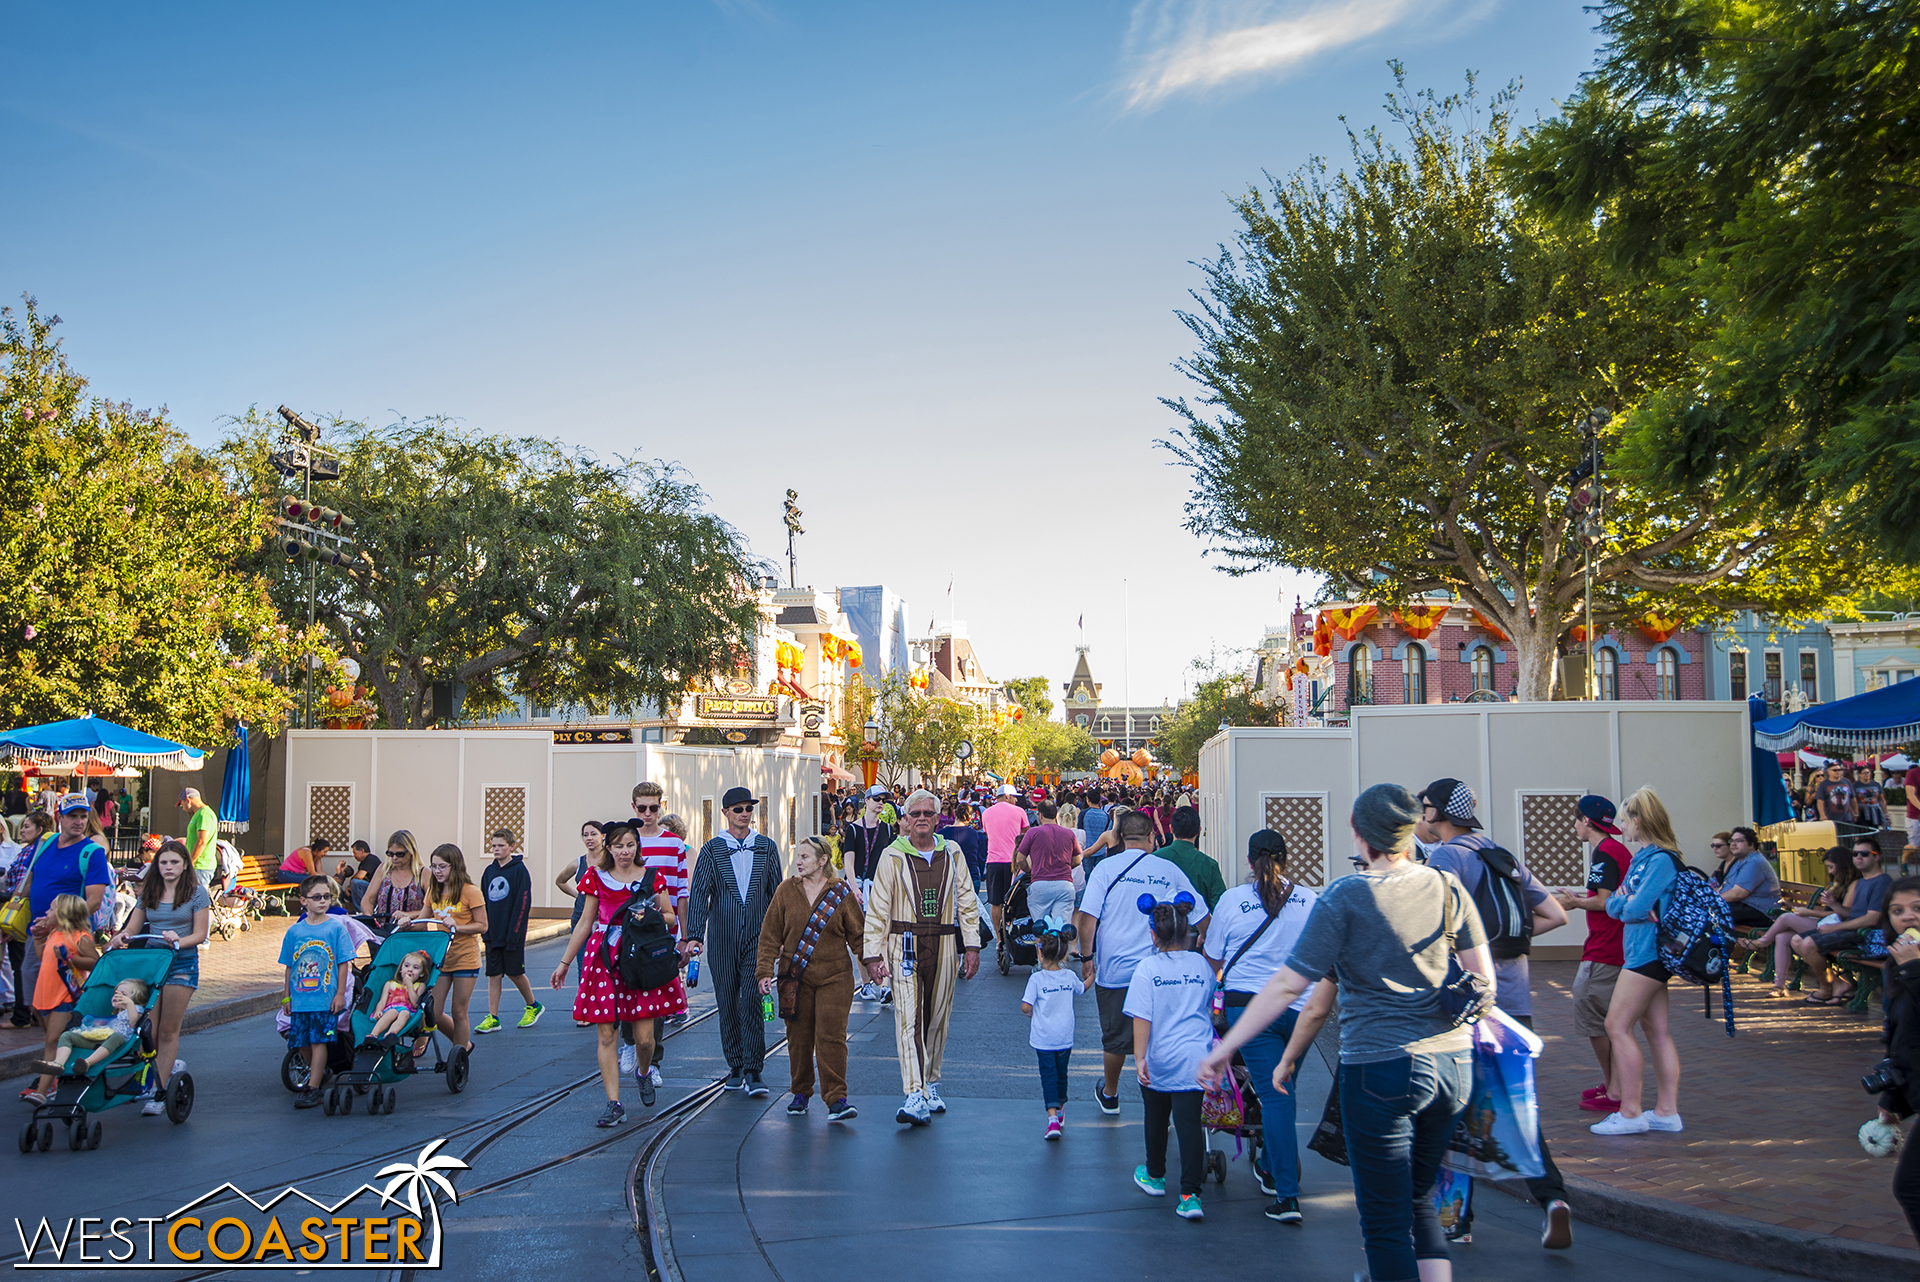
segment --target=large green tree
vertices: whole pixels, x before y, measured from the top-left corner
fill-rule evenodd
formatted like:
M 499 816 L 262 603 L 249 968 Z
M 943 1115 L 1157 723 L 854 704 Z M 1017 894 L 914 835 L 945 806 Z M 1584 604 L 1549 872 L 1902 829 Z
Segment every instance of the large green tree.
M 317 571 L 316 614 L 340 654 L 357 659 L 391 728 L 418 728 L 433 721 L 432 688 L 437 681 L 464 687 L 463 714 L 486 715 L 504 709 L 516 694 L 542 706 L 580 705 L 595 711 L 675 704 L 692 679 L 735 669 L 750 645 L 758 613 L 750 587 L 759 570 L 735 530 L 706 509 L 699 488 L 675 468 L 626 459 L 610 463 L 551 441 L 487 436 L 430 419 L 378 427 L 336 421 L 325 442 L 341 458 L 341 477 L 318 487 L 314 498 L 356 520 L 353 560 Z M 241 488 L 263 506 L 286 489 L 268 456 L 282 444 L 279 424 L 253 412 L 234 422 L 222 455 Z M 266 564 L 276 602 L 288 619 L 305 619 L 308 569 L 271 556 Z
M 1010 679 L 1004 685 L 1008 695 L 1023 708 L 1027 719 L 1044 720 L 1050 717 L 1054 705 L 1049 693 L 1051 681 L 1043 676 Z
M 236 722 L 271 732 L 283 722 L 289 699 L 272 677 L 289 666 L 302 641 L 277 615 L 262 583 L 248 569 L 264 532 L 258 511 L 231 492 L 219 470 L 159 414 L 89 395 L 87 381 L 71 369 L 52 334 L 59 317 L 43 314 L 30 297 L 22 310 L 0 309 L 0 546 L 0 720 L 15 726 L 93 714 L 203 749 L 226 744 Z
M 1230 727 L 1283 725 L 1284 710 L 1253 702 L 1243 676 L 1220 671 L 1205 659 L 1196 659 L 1193 666 L 1200 679 L 1191 697 L 1181 702 L 1164 722 L 1154 741 L 1157 756 L 1172 763 L 1182 773 L 1197 771 L 1200 751 L 1207 740 L 1219 733 L 1223 722 Z
M 1184 317 L 1201 344 L 1184 368 L 1204 390 L 1200 407 L 1169 400 L 1184 426 L 1166 443 L 1193 474 L 1187 525 L 1222 552 L 1229 573 L 1286 565 L 1325 574 L 1333 592 L 1392 602 L 1439 589 L 1453 592 L 1512 638 L 1520 698 L 1549 697 L 1554 658 L 1583 598 L 1581 437 L 1574 427 L 1598 407 L 1619 418 L 1685 371 L 1699 317 L 1641 276 L 1614 266 L 1589 228 L 1556 226 L 1517 207 L 1500 184 L 1498 166 L 1512 143 L 1509 93 L 1494 95 L 1478 129 L 1461 123 L 1479 103 L 1468 98 L 1393 95 L 1387 105 L 1405 140 L 1396 146 L 1377 130 L 1351 137 L 1352 168 L 1330 176 L 1320 162 L 1234 202 L 1244 224 L 1236 245 L 1208 267 L 1200 313 Z M 1593 555 L 1596 621 L 1603 626 L 1656 610 L 1693 622 L 1744 608 L 1805 615 L 1823 608 L 1851 581 L 1858 553 L 1830 544 L 1819 505 L 1774 511 L 1749 490 L 1708 476 L 1691 485 L 1641 484 L 1610 474 L 1604 497 L 1605 538 Z
M 1906 563 L 1920 561 L 1920 434 L 1914 418 L 1920 354 L 1920 0 L 1609 0 L 1598 8 L 1608 41 L 1595 74 L 1511 157 L 1513 176 L 1532 207 L 1568 228 L 1594 229 L 1613 260 L 1653 275 L 1701 324 L 1689 328 L 1687 356 L 1637 404 L 1627 426 L 1634 451 L 1650 475 L 1685 491 L 1711 485 L 1768 499 L 1785 520 L 1823 501 L 1839 505 L 1835 544 L 1867 541 Z

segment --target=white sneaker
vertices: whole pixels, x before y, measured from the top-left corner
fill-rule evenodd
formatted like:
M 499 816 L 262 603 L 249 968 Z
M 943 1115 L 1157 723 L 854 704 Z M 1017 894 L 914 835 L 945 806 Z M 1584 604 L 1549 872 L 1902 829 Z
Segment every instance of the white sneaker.
M 856 989 L 855 1000 L 870 1001 L 876 1000 L 874 986 L 870 983 L 863 983 Z
M 925 1096 L 917 1091 L 906 1096 L 902 1105 L 896 1114 L 896 1122 L 903 1125 L 925 1126 L 929 1124 L 931 1116 Z
M 157 1116 L 164 1115 L 165 1109 L 164 1103 L 157 1099 L 152 1099 L 143 1105 L 141 1112 L 145 1116 Z
M 624 1043 L 620 1046 L 618 1064 L 620 1073 L 623 1077 L 631 1075 L 635 1072 L 636 1060 L 636 1048 L 632 1045 Z
M 1665 1116 L 1651 1112 L 1641 1114 L 1650 1130 L 1668 1132 L 1682 1132 L 1684 1128 L 1681 1116 L 1677 1113 Z
M 1615 1136 L 1644 1133 L 1650 1129 L 1649 1115 L 1645 1113 L 1630 1119 L 1615 1111 L 1589 1128 L 1592 1133 L 1605 1136 Z
M 663 1079 L 658 1066 L 649 1066 L 648 1075 L 651 1084 L 657 1088 L 664 1085 Z
M 184 1060 L 175 1059 L 172 1069 L 172 1074 L 176 1075 L 186 1071 L 186 1064 Z
M 930 1114 L 945 1114 L 947 1108 L 937 1089 L 937 1083 L 928 1083 L 924 1089 L 924 1095 Z

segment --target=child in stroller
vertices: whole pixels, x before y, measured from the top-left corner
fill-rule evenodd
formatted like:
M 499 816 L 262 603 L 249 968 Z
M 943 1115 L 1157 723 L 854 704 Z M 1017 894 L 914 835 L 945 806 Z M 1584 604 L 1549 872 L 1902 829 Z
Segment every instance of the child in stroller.
M 1034 920 L 1030 914 L 1029 902 L 1030 876 L 1024 871 L 1015 876 L 1009 887 L 1004 910 L 1005 928 L 996 942 L 996 960 L 1001 974 L 1008 975 L 1013 965 L 1034 967 L 1038 962 L 1037 935 L 1043 923 Z
M 434 965 L 426 952 L 417 950 L 403 957 L 395 977 L 384 985 L 375 1007 L 375 1017 L 366 1039 L 368 1045 L 390 1046 L 396 1043 L 402 1031 L 408 1027 L 419 1010 L 426 987 L 424 980 Z
M 87 1053 L 78 1066 L 86 1077 L 137 1034 L 136 1024 L 148 1001 L 151 989 L 138 979 L 126 979 L 115 986 L 111 1000 L 113 1015 L 109 1018 L 84 1018 L 80 1026 L 68 1029 L 59 1036 L 53 1061 L 34 1061 L 30 1066 L 36 1071 L 55 1078 L 66 1076 L 70 1056 L 77 1052 Z

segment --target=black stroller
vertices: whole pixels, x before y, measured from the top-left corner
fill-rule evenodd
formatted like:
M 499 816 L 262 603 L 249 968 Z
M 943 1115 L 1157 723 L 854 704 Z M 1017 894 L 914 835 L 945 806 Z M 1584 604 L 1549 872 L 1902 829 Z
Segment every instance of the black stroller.
M 997 941 L 996 954 L 1001 975 L 1008 975 L 1014 965 L 1031 967 L 1037 964 L 1038 957 L 1035 924 L 1029 914 L 1028 895 L 1031 879 L 1028 873 L 1022 872 L 1011 883 L 1003 911 L 1006 928 Z

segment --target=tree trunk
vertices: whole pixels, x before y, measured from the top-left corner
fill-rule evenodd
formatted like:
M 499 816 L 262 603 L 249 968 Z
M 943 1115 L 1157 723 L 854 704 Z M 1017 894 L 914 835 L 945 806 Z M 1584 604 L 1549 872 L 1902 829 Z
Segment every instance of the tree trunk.
M 1514 648 L 1516 698 L 1521 701 L 1544 701 L 1552 698 L 1557 650 L 1558 627 L 1536 625 L 1525 629 L 1514 629 L 1511 634 Z

